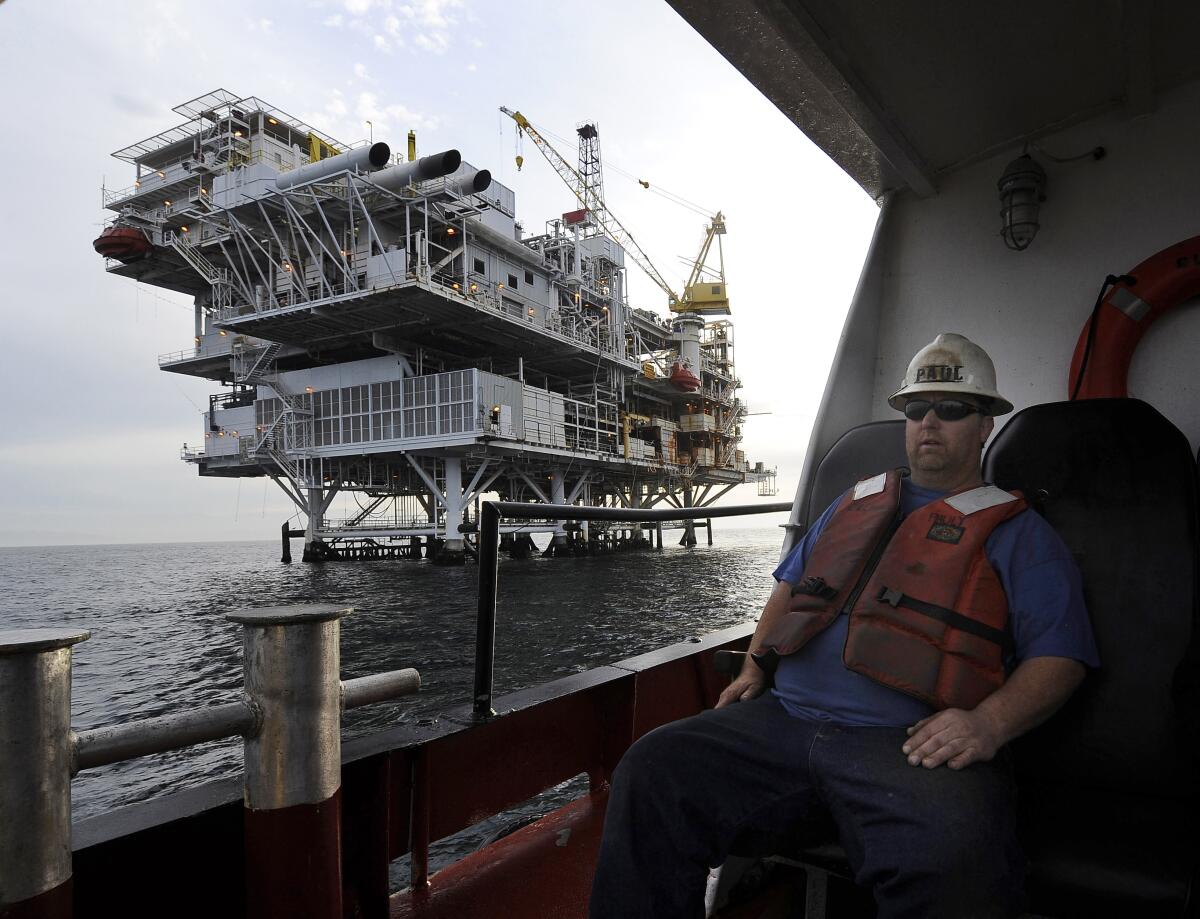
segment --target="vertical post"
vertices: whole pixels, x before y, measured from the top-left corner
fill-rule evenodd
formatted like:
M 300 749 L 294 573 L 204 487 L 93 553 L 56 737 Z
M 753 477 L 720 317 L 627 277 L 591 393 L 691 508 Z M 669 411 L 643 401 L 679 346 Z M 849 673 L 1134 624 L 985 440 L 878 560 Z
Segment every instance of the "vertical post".
M 292 563 L 292 558 L 290 548 L 290 526 L 289 521 L 285 521 L 282 527 L 282 550 L 281 563 Z
M 448 457 L 444 460 L 445 482 L 445 540 L 439 552 L 432 559 L 437 565 L 463 565 L 465 556 L 461 531 L 463 504 L 461 459 L 456 457 Z
M 547 548 L 543 553 L 544 556 L 559 556 L 569 554 L 566 533 L 563 521 L 557 520 L 555 526 L 551 540 Z M 556 469 L 551 470 L 550 481 L 550 498 L 552 503 L 559 507 L 566 506 L 565 478 L 561 469 Z
M 684 532 L 679 544 L 688 547 L 694 547 L 697 543 L 694 528 L 694 523 L 693 519 L 689 518 L 684 520 Z M 693 491 L 690 484 L 684 487 L 684 507 L 689 508 L 693 507 Z
M 496 505 L 491 501 L 483 503 L 479 526 L 479 576 L 473 712 L 476 717 L 488 717 L 494 714 L 491 706 L 493 678 L 497 593 L 499 526 L 500 515 Z
M 712 521 L 709 517 L 707 520 L 706 518 L 707 538 L 707 544 L 712 547 L 713 543 Z
M 244 783 L 247 915 L 269 919 L 341 919 L 340 742 L 339 619 L 351 610 L 336 606 L 302 605 L 235 611 L 227 618 L 243 625 L 245 691 L 261 714 L 260 728 L 246 739 Z
M 71 676 L 71 646 L 89 637 L 89 631 L 69 629 L 0 630 L 0 777 L 0 916 L 24 919 L 68 919 L 72 914 L 71 796 L 72 750 L 70 728 Z
M 427 748 L 421 747 L 413 750 L 412 769 L 412 791 L 410 869 L 410 883 L 414 891 L 422 891 L 429 887 L 430 801 L 430 779 Z
M 657 551 L 663 551 L 663 534 L 662 523 L 661 519 L 656 521 L 657 545 Z
M 316 535 L 316 529 L 322 524 L 323 512 L 322 488 L 307 488 L 307 520 L 305 534 L 304 550 L 302 560 L 306 562 L 316 562 L 325 561 L 324 544 Z

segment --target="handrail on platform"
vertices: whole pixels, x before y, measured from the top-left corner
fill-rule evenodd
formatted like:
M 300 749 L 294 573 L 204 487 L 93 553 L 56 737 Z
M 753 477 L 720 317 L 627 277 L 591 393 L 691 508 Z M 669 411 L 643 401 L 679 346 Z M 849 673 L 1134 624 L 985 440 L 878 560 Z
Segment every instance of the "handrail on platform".
M 492 706 L 498 573 L 499 526 L 501 517 L 523 519 L 619 521 L 634 523 L 751 515 L 791 511 L 791 501 L 759 505 L 738 505 L 719 507 L 668 508 L 659 510 L 577 506 L 560 506 L 514 502 L 486 501 L 481 504 L 479 524 L 479 583 L 473 704 L 475 718 L 484 719 L 494 716 Z

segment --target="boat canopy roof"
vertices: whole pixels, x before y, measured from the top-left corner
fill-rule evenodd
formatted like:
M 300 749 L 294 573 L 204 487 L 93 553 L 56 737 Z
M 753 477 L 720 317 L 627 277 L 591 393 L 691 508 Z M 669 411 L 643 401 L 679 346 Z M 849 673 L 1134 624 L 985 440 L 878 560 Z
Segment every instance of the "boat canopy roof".
M 1134 115 L 1152 110 L 1157 93 L 1200 76 L 1194 36 L 1200 33 L 1200 4 L 1184 0 L 1144 4 L 1127 0 L 1061 0 L 1050 4 L 1029 0 L 999 4 L 938 0 L 850 3 L 832 0 L 731 0 L 715 5 L 704 0 L 668 0 L 688 22 L 873 197 L 906 188 L 923 197 L 935 195 L 941 175 L 1111 109 L 1125 107 Z

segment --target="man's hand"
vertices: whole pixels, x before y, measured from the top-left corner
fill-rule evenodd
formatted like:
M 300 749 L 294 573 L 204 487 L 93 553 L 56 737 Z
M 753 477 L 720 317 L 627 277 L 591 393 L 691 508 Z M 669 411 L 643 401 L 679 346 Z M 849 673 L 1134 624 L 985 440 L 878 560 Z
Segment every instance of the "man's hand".
M 921 720 L 907 730 L 909 738 L 901 748 L 910 765 L 919 765 L 932 769 L 945 763 L 952 769 L 961 769 L 975 762 L 990 761 L 1004 742 L 1000 729 L 987 714 L 978 710 L 947 709 Z
M 933 768 L 945 763 L 952 769 L 960 769 L 975 762 L 991 760 L 1003 745 L 1043 722 L 1060 707 L 1085 678 L 1086 667 L 1074 659 L 1047 656 L 1031 658 L 1021 663 L 1002 686 L 981 702 L 974 710 L 946 709 L 920 721 L 908 729 L 909 738 L 901 748 L 910 764 Z
M 760 695 L 766 687 L 766 676 L 752 661 L 748 661 L 742 671 L 721 694 L 715 706 L 718 709 L 737 702 L 750 700 Z
M 720 708 L 742 701 L 747 701 L 761 695 L 767 685 L 767 676 L 748 654 L 739 674 L 721 694 L 714 708 Z M 774 587 L 756 627 L 750 646 L 751 652 L 759 649 L 763 638 L 781 617 L 787 613 L 790 605 L 792 585 L 785 581 L 779 581 Z

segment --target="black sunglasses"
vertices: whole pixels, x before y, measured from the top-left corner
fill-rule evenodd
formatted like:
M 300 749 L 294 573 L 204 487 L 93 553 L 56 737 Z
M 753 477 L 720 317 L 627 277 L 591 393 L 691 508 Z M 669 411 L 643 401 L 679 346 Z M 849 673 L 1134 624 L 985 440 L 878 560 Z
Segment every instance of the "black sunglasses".
M 967 402 L 956 400 L 943 400 L 936 402 L 925 400 L 908 400 L 904 407 L 904 415 L 911 421 L 921 421 L 932 408 L 939 420 L 950 422 L 960 420 L 974 413 L 983 413 L 979 407 Z

